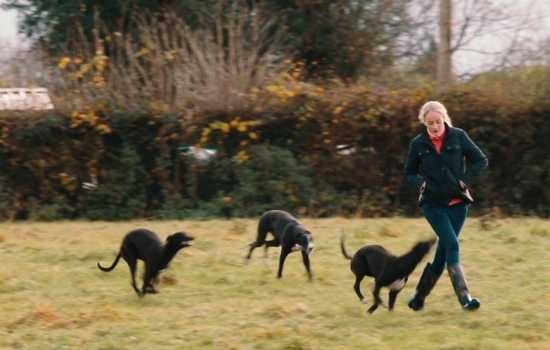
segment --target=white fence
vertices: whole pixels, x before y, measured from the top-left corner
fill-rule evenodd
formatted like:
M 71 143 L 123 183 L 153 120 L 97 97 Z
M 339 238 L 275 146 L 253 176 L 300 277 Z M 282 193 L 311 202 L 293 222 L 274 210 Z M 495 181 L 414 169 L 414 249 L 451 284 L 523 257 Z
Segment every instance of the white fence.
M 46 110 L 54 108 L 46 88 L 0 88 L 0 110 Z

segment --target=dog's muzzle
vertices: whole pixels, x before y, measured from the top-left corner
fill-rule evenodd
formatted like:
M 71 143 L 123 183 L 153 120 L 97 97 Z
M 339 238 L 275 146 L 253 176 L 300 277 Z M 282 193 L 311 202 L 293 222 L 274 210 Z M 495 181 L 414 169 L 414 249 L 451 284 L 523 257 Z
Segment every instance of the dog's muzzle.
M 300 251 L 301 250 L 308 254 L 309 255 L 313 249 L 314 248 L 314 244 L 310 242 L 307 247 L 307 248 L 302 246 L 298 244 L 295 244 L 291 249 L 292 252 Z
M 314 246 L 313 242 L 310 242 L 309 246 L 308 244 L 307 253 L 308 255 L 312 252 L 315 246 Z

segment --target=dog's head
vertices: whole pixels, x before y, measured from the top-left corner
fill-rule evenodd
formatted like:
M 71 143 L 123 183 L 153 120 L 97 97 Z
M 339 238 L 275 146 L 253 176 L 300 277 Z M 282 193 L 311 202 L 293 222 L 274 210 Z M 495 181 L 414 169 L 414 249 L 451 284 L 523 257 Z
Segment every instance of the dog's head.
M 177 232 L 170 235 L 166 238 L 166 245 L 177 249 L 181 249 L 185 247 L 191 246 L 194 239 L 194 238 L 190 236 L 186 233 L 182 231 L 181 232 Z
M 413 250 L 417 256 L 421 258 L 425 256 L 430 250 L 433 245 L 435 244 L 436 240 L 437 239 L 431 239 L 429 240 L 423 241 L 416 243 L 414 247 L 413 246 Z
M 299 247 L 297 248 L 299 249 L 305 252 L 305 253 L 309 255 L 313 249 L 314 247 L 314 243 L 313 238 L 310 232 L 301 226 L 297 226 L 296 229 L 297 233 L 296 238 L 296 243 Z

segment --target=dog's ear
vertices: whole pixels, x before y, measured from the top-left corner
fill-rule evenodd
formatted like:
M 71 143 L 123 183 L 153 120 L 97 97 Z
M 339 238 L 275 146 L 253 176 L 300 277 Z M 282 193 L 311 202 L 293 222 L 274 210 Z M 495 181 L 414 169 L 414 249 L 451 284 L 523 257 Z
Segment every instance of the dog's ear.
M 194 237 L 190 236 L 190 235 L 183 231 L 178 231 L 169 236 L 172 240 L 173 239 L 177 237 L 183 240 L 184 241 L 189 241 L 194 240 Z
M 181 234 L 180 232 L 176 232 L 171 234 L 166 237 L 166 241 L 168 242 L 175 239 L 177 236 Z

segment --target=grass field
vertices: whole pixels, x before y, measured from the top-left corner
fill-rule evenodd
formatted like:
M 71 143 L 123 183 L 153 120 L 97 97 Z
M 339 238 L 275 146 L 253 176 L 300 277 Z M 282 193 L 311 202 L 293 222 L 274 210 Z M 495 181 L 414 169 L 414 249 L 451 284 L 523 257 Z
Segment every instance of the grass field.
M 433 235 L 424 219 L 350 219 L 334 218 L 301 220 L 314 234 L 316 247 L 311 257 L 314 280 L 308 283 L 299 254 L 292 254 L 287 260 L 282 281 L 275 278 L 279 248 L 272 248 L 267 259 L 263 258 L 263 249 L 257 249 L 248 265 L 243 264 L 247 244 L 255 237 L 256 220 L 168 221 L 162 222 L 140 221 L 117 223 L 94 222 L 26 223 L 0 223 L 0 349 L 374 349 L 550 349 L 550 221 L 530 218 L 504 219 L 493 222 L 491 229 L 482 230 L 477 219 L 468 219 L 461 240 L 461 255 L 472 293 L 482 301 L 482 309 L 472 313 L 462 312 L 455 298 L 449 279 L 445 273 L 428 299 L 425 311 L 415 313 L 406 307 L 424 264 L 419 265 L 398 298 L 394 312 L 381 308 L 370 316 L 352 291 L 353 276 L 339 250 L 338 241 L 341 233 L 346 233 L 348 251 L 353 252 L 363 244 L 378 242 L 396 254 L 404 253 L 416 241 Z M 180 252 L 162 276 L 158 294 L 139 299 L 131 288 L 128 268 L 122 260 L 112 273 L 100 272 L 95 265 L 98 260 L 107 265 L 112 262 L 124 233 L 136 227 L 147 227 L 163 237 L 182 228 L 196 237 L 195 245 Z M 369 297 L 372 284 L 371 279 L 363 281 L 363 289 Z

